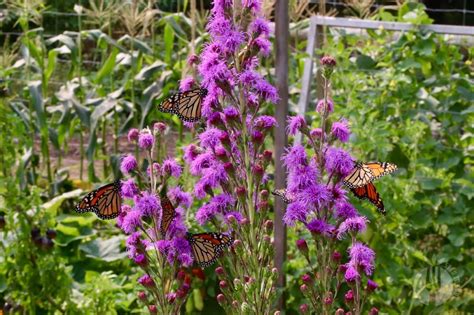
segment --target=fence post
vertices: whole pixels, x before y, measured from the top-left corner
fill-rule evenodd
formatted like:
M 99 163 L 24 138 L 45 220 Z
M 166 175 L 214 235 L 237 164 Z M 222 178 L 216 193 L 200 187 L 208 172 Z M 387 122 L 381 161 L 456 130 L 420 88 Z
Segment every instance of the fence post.
M 286 130 L 286 119 L 288 112 L 288 45 L 289 31 L 288 0 L 279 0 L 276 2 L 275 15 L 275 32 L 276 54 L 276 85 L 280 99 L 275 110 L 275 115 L 278 125 L 274 132 L 275 140 L 275 187 L 280 188 L 285 187 L 286 183 L 286 173 L 281 158 L 287 143 Z M 274 221 L 275 265 L 279 272 L 279 277 L 277 283 L 277 291 L 282 293 L 279 298 L 278 303 L 278 309 L 284 310 L 285 299 L 283 290 L 285 286 L 284 264 L 286 257 L 286 228 L 283 223 L 283 217 L 286 206 L 280 198 L 275 198 Z

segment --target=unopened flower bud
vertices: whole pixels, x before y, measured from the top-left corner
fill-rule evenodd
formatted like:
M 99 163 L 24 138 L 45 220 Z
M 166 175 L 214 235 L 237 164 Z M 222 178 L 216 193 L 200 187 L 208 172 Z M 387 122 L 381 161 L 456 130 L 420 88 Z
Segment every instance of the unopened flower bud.
M 281 312 L 279 311 L 277 311 L 273 314 L 276 315 L 281 315 Z
M 336 262 L 340 261 L 342 257 L 341 253 L 337 252 L 339 251 L 334 251 L 332 255 L 332 260 Z
M 179 270 L 177 274 L 177 279 L 181 281 L 183 281 L 185 279 L 186 273 L 184 270 Z
M 306 241 L 303 239 L 299 239 L 296 241 L 296 245 L 299 250 L 303 253 L 303 255 L 307 256 L 309 251 Z
M 240 304 L 239 305 L 238 301 L 234 300 L 232 303 L 232 305 L 234 308 L 238 308 Z
M 242 287 L 242 283 L 240 279 L 236 278 L 235 278 L 233 282 L 235 290 L 240 290 Z
M 346 303 L 347 302 L 352 302 L 354 298 L 353 293 L 353 291 L 352 290 L 348 290 L 350 291 L 346 291 L 348 292 L 344 295 Z
M 223 125 L 223 120 L 222 122 L 221 116 L 219 112 L 213 112 L 208 119 L 208 122 L 212 125 L 216 126 Z
M 217 300 L 220 305 L 221 305 L 225 304 L 226 300 L 224 295 L 222 294 L 218 294 L 217 296 Z
M 345 315 L 345 313 L 344 309 L 340 308 L 336 310 L 335 315 Z
M 312 284 L 313 282 L 313 278 L 308 274 L 303 274 L 301 278 L 304 283 L 307 284 Z
M 136 142 L 138 140 L 139 134 L 139 130 L 135 128 L 133 128 L 129 130 L 128 135 L 128 141 L 131 142 Z
M 308 286 L 306 284 L 302 284 L 300 287 L 300 291 L 303 293 L 306 293 L 308 290 Z
M 4 215 L 0 215 L 0 229 L 3 229 L 4 228 L 6 223 Z
M 272 155 L 273 155 L 272 151 L 266 150 L 263 153 L 263 157 L 264 161 L 269 162 L 273 161 L 272 160 Z
M 375 307 L 372 307 L 370 311 L 369 310 L 369 315 L 377 315 L 379 314 L 379 310 Z
M 301 304 L 299 308 L 301 313 L 306 314 L 309 310 L 309 306 L 306 304 Z
M 157 309 L 156 305 L 149 305 L 148 308 L 151 314 L 157 314 Z
M 268 244 L 271 244 L 272 239 L 271 238 L 269 235 L 264 235 L 263 237 L 263 241 Z
M 227 151 L 221 146 L 216 146 L 215 150 L 215 154 L 218 159 L 222 161 L 226 161 L 227 159 Z
M 198 63 L 199 59 L 199 57 L 195 54 L 191 54 L 187 59 L 188 66 L 189 65 L 191 66 Z
M 220 142 L 224 145 L 230 145 L 230 140 L 229 136 L 227 132 L 222 132 L 219 137 Z
M 235 190 L 236 193 L 238 197 L 244 197 L 246 193 L 246 189 L 244 187 L 240 186 L 239 188 L 238 186 Z
M 224 275 L 225 273 L 225 271 L 223 267 L 221 266 L 220 266 L 215 269 L 215 273 L 218 275 Z
M 248 218 L 243 218 L 241 221 L 241 225 L 248 225 L 250 222 Z
M 273 229 L 273 221 L 271 220 L 266 220 L 264 224 L 264 226 L 267 232 L 271 232 Z
M 367 284 L 367 290 L 370 292 L 372 292 L 378 288 L 378 284 L 374 281 L 370 279 L 368 279 Z
M 223 164 L 225 171 L 229 174 L 233 174 L 235 169 L 234 168 L 233 164 L 231 162 L 227 162 Z
M 167 125 L 165 123 L 161 122 L 157 122 L 153 125 L 153 129 L 155 134 L 160 133 L 164 133 L 166 131 Z
M 233 246 L 234 248 L 238 248 L 242 246 L 242 242 L 238 239 L 236 239 L 235 241 L 234 239 Z
M 255 176 L 257 178 L 258 182 L 262 177 L 264 173 L 264 170 L 262 166 L 257 164 L 252 167 L 252 171 Z
M 260 201 L 257 205 L 257 209 L 262 212 L 268 209 L 269 208 L 269 204 L 268 201 L 262 200 L 264 201 Z
M 335 67 L 336 65 L 336 60 L 331 56 L 323 56 L 320 60 L 320 61 L 323 66 L 330 67 Z
M 226 289 L 227 287 L 227 282 L 223 280 L 222 279 L 219 283 L 219 287 L 222 289 Z
M 326 298 L 325 296 L 324 303 L 327 305 L 331 305 L 333 302 L 333 298 L 331 296 L 327 296 Z
M 138 299 L 140 299 L 142 301 L 146 301 L 147 299 L 147 297 L 146 292 L 142 291 L 139 291 L 138 294 Z
M 253 143 L 260 144 L 263 142 L 264 138 L 264 136 L 260 131 L 256 130 L 253 133 L 252 131 L 251 139 Z

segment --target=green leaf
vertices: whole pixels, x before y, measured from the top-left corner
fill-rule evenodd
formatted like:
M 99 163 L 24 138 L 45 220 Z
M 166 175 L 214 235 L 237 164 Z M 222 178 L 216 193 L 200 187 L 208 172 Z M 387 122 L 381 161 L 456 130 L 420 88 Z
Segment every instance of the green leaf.
M 50 50 L 48 54 L 48 59 L 47 66 L 44 72 L 44 74 L 46 81 L 49 81 L 53 73 L 56 66 L 56 58 L 58 54 L 58 51 L 54 50 Z
M 172 27 L 167 23 L 165 26 L 164 30 L 164 34 L 165 54 L 165 60 L 167 63 L 171 63 L 171 58 L 173 50 L 174 44 L 174 31 Z
M 57 211 L 61 205 L 64 201 L 73 198 L 77 198 L 83 193 L 82 189 L 78 189 L 71 191 L 58 196 L 43 204 L 42 207 L 45 211 L 49 212 L 54 215 L 56 215 Z
M 202 311 L 204 307 L 203 297 L 202 296 L 200 289 L 197 289 L 197 288 L 193 290 L 193 296 L 194 304 L 195 308 L 199 311 Z
M 103 78 L 110 75 L 114 69 L 116 57 L 119 52 L 118 48 L 114 48 L 105 62 L 101 68 L 98 72 L 96 76 L 95 81 L 97 83 L 101 82 Z
M 377 63 L 370 57 L 366 55 L 361 55 L 357 57 L 356 62 L 357 65 L 359 69 L 362 69 L 367 70 L 375 68 L 375 67 Z
M 152 64 L 148 66 L 141 69 L 139 73 L 135 76 L 135 80 L 141 81 L 147 79 L 151 76 L 157 71 L 163 69 L 165 65 L 166 64 L 159 60 L 157 60 Z
M 86 253 L 87 257 L 93 258 L 109 262 L 119 260 L 124 258 L 127 256 L 126 252 L 120 252 L 120 243 L 126 238 L 123 236 L 116 236 L 109 239 L 103 239 L 99 238 L 85 244 L 80 245 L 79 249 Z
M 38 125 L 41 130 L 43 130 L 47 125 L 46 116 L 45 114 L 43 98 L 41 88 L 42 90 L 42 85 L 41 81 L 29 81 L 28 86 L 30 94 L 37 117 Z
M 413 257 L 418 259 L 428 264 L 432 265 L 431 261 L 423 254 L 424 253 L 418 250 L 416 250 L 411 253 Z

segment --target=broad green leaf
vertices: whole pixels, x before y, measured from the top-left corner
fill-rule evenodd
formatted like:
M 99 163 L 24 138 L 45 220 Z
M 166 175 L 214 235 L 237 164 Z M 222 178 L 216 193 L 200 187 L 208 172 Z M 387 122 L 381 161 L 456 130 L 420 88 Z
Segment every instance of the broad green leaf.
M 79 197 L 83 192 L 82 189 L 77 189 L 63 194 L 54 198 L 47 202 L 42 205 L 42 208 L 51 213 L 56 216 L 57 211 L 63 202 L 68 199 L 75 198 Z
M 99 238 L 87 243 L 80 245 L 79 249 L 86 253 L 86 256 L 89 257 L 109 262 L 119 260 L 125 258 L 127 255 L 127 253 L 120 250 L 120 243 L 126 238 L 123 236 L 116 236 L 109 239 L 105 239 Z
M 101 68 L 98 72 L 95 79 L 95 82 L 98 83 L 102 81 L 104 77 L 109 76 L 112 72 L 114 70 L 115 62 L 116 57 L 119 52 L 119 50 L 115 48 L 114 48 L 105 62 Z
M 164 30 L 164 34 L 165 54 L 165 60 L 167 63 L 171 63 L 171 57 L 173 52 L 174 44 L 174 31 L 172 27 L 167 23 L 165 26 Z

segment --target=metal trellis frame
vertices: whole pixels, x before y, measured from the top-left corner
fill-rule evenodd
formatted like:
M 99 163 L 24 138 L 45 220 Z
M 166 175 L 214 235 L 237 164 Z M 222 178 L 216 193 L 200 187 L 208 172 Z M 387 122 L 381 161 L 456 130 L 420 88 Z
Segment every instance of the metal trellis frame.
M 383 29 L 393 31 L 407 31 L 415 29 L 430 31 L 441 34 L 459 35 L 470 36 L 474 36 L 474 27 L 467 26 L 445 25 L 434 24 L 432 25 L 416 25 L 408 23 L 379 21 L 357 19 L 328 17 L 320 16 L 311 16 L 306 51 L 307 56 L 304 62 L 304 71 L 302 79 L 302 85 L 300 97 L 298 104 L 298 112 L 302 115 L 306 114 L 311 94 L 311 90 L 313 74 L 313 68 L 318 66 L 314 62 L 315 48 L 320 46 L 320 37 L 318 33 L 318 26 L 339 27 L 363 29 Z M 296 136 L 296 141 L 301 142 L 301 134 Z

